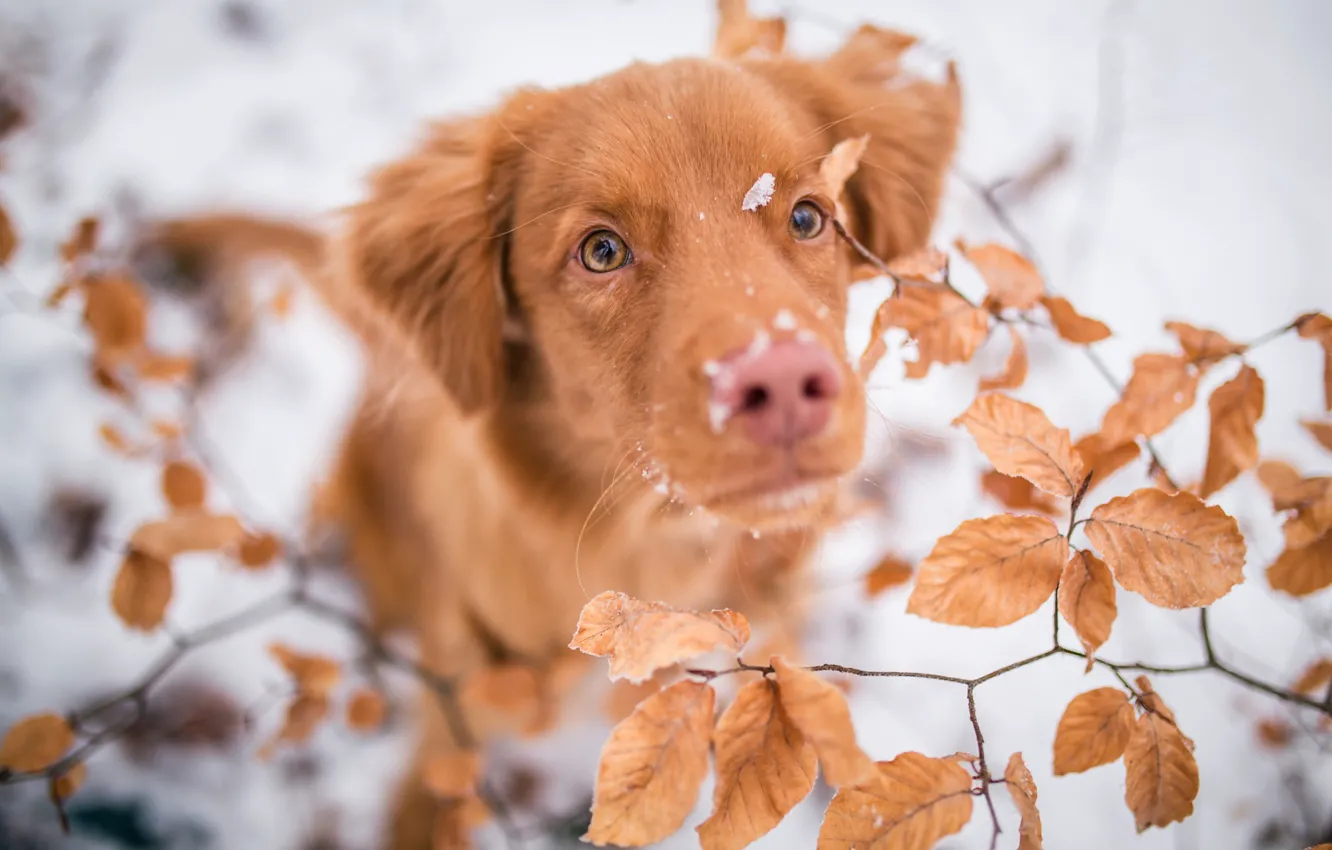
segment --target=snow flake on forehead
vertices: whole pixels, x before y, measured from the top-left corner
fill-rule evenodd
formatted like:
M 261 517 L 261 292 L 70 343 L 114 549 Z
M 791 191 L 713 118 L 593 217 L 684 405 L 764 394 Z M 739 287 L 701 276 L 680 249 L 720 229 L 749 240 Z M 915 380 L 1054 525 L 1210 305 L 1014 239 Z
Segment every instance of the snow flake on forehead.
M 741 207 L 742 211 L 754 211 L 768 204 L 772 197 L 775 187 L 775 176 L 765 171 L 755 182 L 744 196 Z

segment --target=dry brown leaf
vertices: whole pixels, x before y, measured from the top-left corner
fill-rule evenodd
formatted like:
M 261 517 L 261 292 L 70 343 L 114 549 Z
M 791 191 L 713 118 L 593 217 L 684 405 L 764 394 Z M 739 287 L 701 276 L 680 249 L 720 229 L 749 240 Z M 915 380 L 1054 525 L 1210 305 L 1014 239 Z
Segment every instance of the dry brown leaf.
M 144 631 L 150 631 L 157 628 L 163 621 L 166 609 L 173 595 L 173 576 L 169 561 L 136 549 L 130 549 L 114 579 L 111 598 L 112 609 L 128 628 Z
M 818 837 L 817 850 L 921 850 L 934 847 L 940 840 L 961 830 L 972 817 L 971 776 L 955 760 L 930 758 L 914 752 L 907 752 L 888 762 L 878 762 L 876 778 L 863 786 L 839 789 L 828 807 Z
M 913 573 L 911 564 L 892 554 L 886 554 L 864 577 L 866 597 L 873 598 L 890 588 L 902 585 L 909 581 Z
M 835 199 L 839 207 L 838 220 L 845 221 L 846 217 L 841 210 L 841 198 L 845 184 L 857 170 L 860 160 L 870 140 L 869 134 L 856 137 L 848 138 L 838 142 L 820 164 L 819 172 L 831 198 Z
M 610 678 L 642 682 L 657 670 L 715 650 L 738 654 L 750 637 L 750 627 L 744 615 L 725 609 L 701 612 L 676 609 L 661 603 L 647 603 L 614 591 L 607 591 L 596 596 L 585 605 L 569 647 L 594 656 L 609 656 Z
M 1279 749 L 1289 746 L 1294 737 L 1294 729 L 1287 721 L 1277 718 L 1265 718 L 1257 722 L 1255 729 L 1256 735 L 1260 743 L 1270 748 Z
M 1041 297 L 1041 302 L 1045 307 L 1059 336 L 1069 342 L 1077 344 L 1091 344 L 1105 339 L 1112 335 L 1107 325 L 1099 321 L 1079 314 L 1067 299 L 1049 295 Z
M 300 692 L 288 706 L 283 725 L 274 736 L 261 747 L 257 754 L 260 759 L 270 759 L 280 743 L 302 744 L 308 741 L 328 713 L 329 704 L 326 696 L 304 692 Z
M 1332 585 L 1332 531 L 1327 531 L 1314 542 L 1302 548 L 1293 549 L 1288 547 L 1267 569 L 1268 584 L 1274 589 L 1285 592 L 1297 597 L 1306 596 Z
M 451 753 L 435 756 L 428 760 L 422 775 L 423 784 L 435 796 L 442 799 L 463 798 L 475 793 L 478 780 L 481 774 L 481 756 L 475 751 Z
M 1289 489 L 1274 495 L 1273 501 L 1275 510 L 1295 510 L 1294 514 L 1285 521 L 1283 528 L 1287 549 L 1300 549 L 1311 545 L 1332 528 L 1332 477 L 1316 477 L 1301 480 Z
M 1292 690 L 1299 694 L 1314 695 L 1323 691 L 1332 681 L 1332 658 L 1325 657 L 1316 661 L 1304 670 L 1292 686 Z
M 95 384 L 104 391 L 123 399 L 129 399 L 131 395 L 127 386 L 104 364 L 98 363 L 94 360 L 91 376 Z
M 382 726 L 386 713 L 386 706 L 383 698 L 376 690 L 364 687 L 357 690 L 348 701 L 346 712 L 347 724 L 351 729 L 362 732 L 373 732 Z
M 999 393 L 991 393 L 977 397 L 966 411 L 953 420 L 952 425 L 963 425 L 997 470 L 1003 474 L 1023 477 L 1052 495 L 1072 498 L 1084 478 L 1082 459 L 1073 451 L 1069 431 L 1054 426 L 1041 409 Z
M 1171 494 L 1152 488 L 1144 488 L 1096 507 L 1085 527 L 1085 534 L 1097 548 L 1121 585 L 1160 607 L 1187 608 L 1211 605 L 1244 579 L 1245 543 L 1235 520 L 1218 507 L 1207 505 L 1189 492 Z
M 258 533 L 245 533 L 239 541 L 237 547 L 236 557 L 240 564 L 248 569 L 261 569 L 268 566 L 281 554 L 282 546 L 281 541 L 273 534 L 266 532 Z
M 268 648 L 270 653 L 292 678 L 299 692 L 326 698 L 339 681 L 341 676 L 340 664 L 335 660 L 324 656 L 300 653 L 280 643 L 274 642 Z
M 1268 460 L 1258 464 L 1256 473 L 1262 487 L 1277 501 L 1279 494 L 1288 492 L 1302 482 L 1303 476 L 1288 462 L 1277 460 Z
M 602 750 L 595 789 L 591 824 L 583 840 L 598 845 L 640 846 L 660 841 L 677 831 L 693 808 L 702 783 L 707 774 L 715 695 L 709 685 L 683 680 L 646 699 L 628 718 L 615 727 Z
M 938 622 L 976 627 L 1006 626 L 1036 611 L 1054 591 L 1069 555 L 1068 541 L 1047 517 L 1003 515 L 964 521 L 954 532 L 938 541 L 929 556 L 919 564 L 916 585 L 908 601 L 907 611 Z
M 138 284 L 131 278 L 121 275 L 90 279 L 83 287 L 85 296 L 84 321 L 93 336 L 99 361 L 112 365 L 137 353 L 145 343 L 147 327 L 147 301 Z
M 230 548 L 238 542 L 245 532 L 237 518 L 231 515 L 217 515 L 194 512 L 182 512 L 163 519 L 146 523 L 138 528 L 131 537 L 131 548 L 149 554 L 165 562 L 182 553 L 192 552 L 218 551 Z
M 916 341 L 917 359 L 906 363 L 906 376 L 913 379 L 924 378 L 933 363 L 946 364 L 969 361 L 988 334 L 990 317 L 986 311 L 972 306 L 956 294 L 944 290 L 904 287 L 898 295 L 885 301 L 876 313 L 871 330 L 871 341 L 878 341 L 888 327 L 901 327 Z M 862 376 L 869 373 L 874 364 L 863 356 L 860 366 Z
M 1137 831 L 1142 832 L 1152 826 L 1163 827 L 1186 818 L 1193 812 L 1193 804 L 1199 789 L 1198 768 L 1190 744 L 1173 722 L 1158 714 L 1148 712 L 1140 715 L 1124 753 L 1126 776 L 1126 804 L 1135 817 Z
M 197 467 L 185 461 L 175 460 L 166 464 L 161 475 L 161 491 L 169 506 L 176 511 L 202 508 L 206 498 L 207 486 L 203 472 Z
M 1086 671 L 1090 671 L 1094 665 L 1092 657 L 1098 648 L 1109 638 L 1117 613 L 1116 593 L 1113 578 L 1107 566 L 1091 552 L 1075 551 L 1065 567 L 1060 579 L 1058 605 L 1060 613 L 1074 629 L 1087 655 Z
M 1324 398 L 1325 410 L 1332 411 L 1332 319 L 1323 314 L 1311 313 L 1298 318 L 1295 323 L 1300 337 L 1318 341 L 1323 349 L 1324 357 Z
M 856 743 L 855 733 L 845 696 L 838 688 L 811 672 L 789 665 L 778 655 L 770 659 L 775 674 L 780 701 L 787 717 L 813 747 L 822 766 L 825 781 L 832 787 L 853 786 L 874 776 L 875 770 L 874 762 Z
M 1138 458 L 1141 452 L 1137 443 L 1133 440 L 1117 445 L 1107 445 L 1101 433 L 1094 433 L 1084 437 L 1074 445 L 1074 452 L 1082 458 L 1086 469 L 1093 477 L 1087 493 L 1106 480 L 1114 473 Z
M 1153 436 L 1164 430 L 1194 404 L 1200 375 L 1185 356 L 1149 353 L 1135 358 L 1133 373 L 1120 399 L 1106 411 L 1101 428 L 1101 441 L 1107 445 L 1121 445 L 1142 436 Z
M 71 262 L 93 252 L 98 245 L 99 221 L 94 217 L 84 217 L 77 223 L 67 239 L 60 245 L 60 254 L 62 261 L 67 263 Z
M 16 231 L 8 214 L 3 205 L 0 205 L 0 267 L 7 265 L 16 251 L 18 244 L 18 239 Z
M 172 382 L 188 379 L 193 373 L 195 366 L 195 359 L 186 355 L 167 355 L 144 351 L 135 358 L 136 367 L 140 378 L 145 381 L 158 382 Z
M 899 278 L 934 283 L 942 283 L 946 276 L 948 265 L 948 257 L 946 253 L 932 246 L 927 246 L 916 251 L 895 258 L 887 264 L 888 270 Z M 875 277 L 879 273 L 875 268 Z
M 1014 325 L 1009 325 L 1008 329 L 1011 339 L 1011 348 L 1002 371 L 993 375 L 984 377 L 980 380 L 979 389 L 983 392 L 993 390 L 1008 390 L 1020 388 L 1027 378 L 1029 365 L 1026 344 Z
M 1196 364 L 1207 365 L 1231 355 L 1243 353 L 1248 347 L 1230 340 L 1220 333 L 1214 330 L 1200 328 L 1183 322 L 1173 321 L 1165 323 L 1165 329 L 1176 336 L 1186 357 Z
M 9 729 L 0 743 L 0 766 L 15 772 L 25 773 L 43 770 L 60 760 L 75 742 L 75 735 L 66 719 L 54 713 L 41 713 L 22 718 Z
M 1309 419 L 1301 419 L 1300 423 L 1322 448 L 1332 452 L 1332 421 L 1320 421 Z
M 1245 363 L 1234 378 L 1217 388 L 1209 398 L 1210 432 L 1206 465 L 1199 493 L 1202 498 L 1206 498 L 1221 489 L 1241 473 L 1255 466 L 1259 458 L 1256 424 L 1263 414 L 1265 399 L 1264 381 L 1256 371 Z
M 106 445 L 116 451 L 126 455 L 134 453 L 134 448 L 120 430 L 110 423 L 102 423 L 99 427 L 99 436 Z
M 1004 780 L 1020 815 L 1019 838 L 1018 850 L 1043 850 L 1043 831 L 1037 804 L 1038 793 L 1033 777 L 1024 762 L 1020 753 L 1014 753 L 1010 758 L 1004 774 Z
M 74 285 L 68 281 L 61 281 L 45 298 L 43 301 L 44 306 L 48 308 L 54 308 L 60 305 L 74 290 Z
M 981 489 L 1008 509 L 1014 511 L 1033 511 L 1052 516 L 1061 513 L 1061 508 L 1053 497 L 1037 488 L 1024 478 L 1004 474 L 996 470 L 990 470 L 981 475 Z
M 1075 697 L 1064 710 L 1057 727 L 1054 745 L 1054 772 L 1056 776 L 1080 772 L 1115 761 L 1122 755 L 1134 729 L 1135 712 L 1125 693 L 1115 688 L 1104 687 L 1085 692 Z
M 716 782 L 713 814 L 697 828 L 702 850 L 740 850 L 774 828 L 792 808 L 807 796 L 816 779 L 816 755 L 813 746 L 785 713 L 774 682 L 764 678 L 742 687 L 712 733 L 716 752 Z
M 51 779 L 48 791 L 53 800 L 63 803 L 71 798 L 85 782 L 87 777 L 87 763 L 80 762 L 73 765 L 67 770 Z
M 179 424 L 165 420 L 154 420 L 151 424 L 151 430 L 158 438 L 169 442 L 177 440 L 183 435 L 183 429 Z
M 1022 310 L 1034 308 L 1040 302 L 1046 288 L 1039 273 L 1031 262 L 1011 249 L 992 243 L 976 246 L 968 246 L 958 239 L 957 246 L 980 273 L 989 291 L 987 301 L 995 310 L 1009 308 Z
M 1173 712 L 1154 689 L 1147 675 L 1138 675 L 1135 680 L 1135 685 L 1138 690 L 1138 700 L 1143 709 L 1160 715 L 1171 723 L 1175 723 L 1175 717 Z
M 753 51 L 779 55 L 784 49 L 786 30 L 785 18 L 755 18 L 750 15 L 745 0 L 718 0 L 719 21 L 714 41 L 713 56 L 720 59 L 737 59 Z

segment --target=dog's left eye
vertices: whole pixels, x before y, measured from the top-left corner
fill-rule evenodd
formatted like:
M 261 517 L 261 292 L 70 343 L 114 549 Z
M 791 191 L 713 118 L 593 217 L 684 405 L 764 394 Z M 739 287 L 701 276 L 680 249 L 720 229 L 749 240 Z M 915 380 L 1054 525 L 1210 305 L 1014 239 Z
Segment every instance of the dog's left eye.
M 579 259 L 584 268 L 595 273 L 606 273 L 621 268 L 629 262 L 631 255 L 627 245 L 621 237 L 612 231 L 603 229 L 595 231 L 587 236 L 580 245 L 578 253 Z
M 796 239 L 807 240 L 815 238 L 822 232 L 824 225 L 824 215 L 817 205 L 809 201 L 801 201 L 793 208 L 789 222 L 789 231 Z

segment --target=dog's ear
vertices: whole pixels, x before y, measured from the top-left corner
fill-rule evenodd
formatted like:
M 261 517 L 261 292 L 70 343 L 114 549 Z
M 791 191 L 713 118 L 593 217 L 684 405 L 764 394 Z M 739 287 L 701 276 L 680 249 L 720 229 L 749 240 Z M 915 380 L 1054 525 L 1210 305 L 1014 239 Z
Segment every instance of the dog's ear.
M 902 54 L 916 43 L 914 38 L 892 31 L 864 25 L 838 51 L 822 61 L 808 62 L 786 59 L 758 62 L 753 66 L 791 100 L 830 150 L 838 141 L 869 134 L 869 144 L 846 188 L 852 233 L 878 255 L 886 259 L 923 247 L 928 239 L 957 142 L 961 115 L 961 89 L 951 62 L 938 82 L 915 77 L 901 67 Z
M 502 329 L 506 316 L 502 279 L 502 234 L 509 218 L 517 157 L 495 118 L 489 116 L 436 124 L 417 151 L 379 170 L 372 177 L 368 199 L 352 208 L 342 250 L 347 273 L 426 365 L 432 368 L 461 410 L 468 414 L 495 404 L 503 393 L 505 371 Z

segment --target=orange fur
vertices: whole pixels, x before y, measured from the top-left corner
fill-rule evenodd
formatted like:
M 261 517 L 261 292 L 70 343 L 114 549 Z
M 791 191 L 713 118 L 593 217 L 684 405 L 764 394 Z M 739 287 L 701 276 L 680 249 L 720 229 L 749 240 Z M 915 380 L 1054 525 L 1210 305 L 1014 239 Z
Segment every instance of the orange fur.
M 833 58 L 812 62 L 783 57 L 636 65 L 591 83 L 559 91 L 518 91 L 489 114 L 436 125 L 416 151 L 374 175 L 367 200 L 350 210 L 345 231 L 321 246 L 311 237 L 221 216 L 170 223 L 157 233 L 162 242 L 201 240 L 234 250 L 276 250 L 298 259 L 327 298 L 366 338 L 372 361 L 363 407 L 345 442 L 325 505 L 348 533 L 351 553 L 379 625 L 410 624 L 418 634 L 424 663 L 442 673 L 465 676 L 494 664 L 518 662 L 540 668 L 563 659 L 581 604 L 606 588 L 693 608 L 730 604 L 779 629 L 798 629 L 801 565 L 837 499 L 837 481 L 859 462 L 866 402 L 842 343 L 851 254 L 828 226 L 818 238 L 797 244 L 786 231 L 791 206 L 808 195 L 832 211 L 818 179 L 818 164 L 838 140 L 870 133 L 870 145 L 844 199 L 857 238 L 887 259 L 925 242 L 955 142 L 961 102 L 956 81 L 884 84 L 873 31 L 862 30 Z M 771 320 L 787 312 L 809 337 L 836 354 L 845 384 L 826 430 L 788 455 L 710 426 L 704 363 L 748 343 L 760 329 L 778 338 L 795 332 Z M 418 782 L 419 761 L 404 784 L 389 845 L 402 850 L 425 847 L 436 809 Z M 595 276 L 570 259 L 583 234 L 602 225 L 623 234 L 636 256 L 632 266 Z M 813 480 L 817 498 L 785 507 L 766 495 L 777 481 Z M 457 746 L 432 702 L 426 712 L 423 755 Z M 741 211 L 741 198 L 764 171 L 776 175 L 776 195 L 760 210 Z M 488 717 L 472 717 L 488 736 L 506 731 Z

